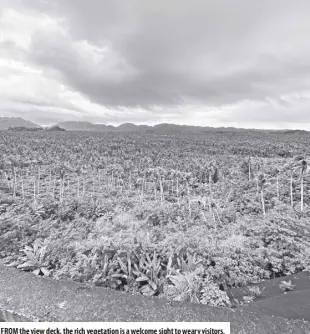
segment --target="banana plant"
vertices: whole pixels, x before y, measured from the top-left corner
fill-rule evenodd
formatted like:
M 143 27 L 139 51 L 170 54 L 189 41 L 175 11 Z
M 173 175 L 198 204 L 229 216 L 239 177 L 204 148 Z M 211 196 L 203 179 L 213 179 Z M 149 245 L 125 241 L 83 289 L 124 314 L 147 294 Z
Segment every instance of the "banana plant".
M 196 254 L 192 254 L 186 253 L 186 260 L 182 257 L 177 257 L 176 262 L 176 268 L 172 264 L 172 254 L 169 258 L 167 265 L 166 264 L 167 272 L 168 284 L 166 284 L 164 292 L 167 298 L 171 300 L 180 301 L 199 302 L 198 296 L 200 288 L 200 280 L 198 271 L 199 265 L 202 261 Z
M 168 260 L 167 265 L 163 264 L 166 269 L 166 274 L 168 278 L 172 275 L 176 275 L 182 273 L 188 273 L 194 271 L 198 268 L 202 261 L 202 259 L 198 259 L 198 257 L 196 253 L 192 254 L 188 253 L 186 255 L 186 259 L 185 259 L 181 256 L 177 257 L 176 260 L 176 264 L 173 265 L 173 255 L 170 255 L 169 259 Z
M 179 258 L 177 258 L 177 262 L 178 262 L 181 273 L 184 273 L 194 271 L 202 261 L 200 258 L 199 260 L 196 254 L 193 254 L 187 253 L 186 258 L 188 259 L 186 260 L 185 261 L 183 257 Z
M 126 281 L 126 285 L 124 287 L 125 290 L 132 289 L 137 290 L 138 284 L 135 279 L 133 272 L 133 266 L 130 254 L 127 254 L 127 259 L 122 259 L 119 257 L 117 257 L 118 268 L 117 273 L 112 275 L 114 278 Z
M 49 276 L 50 274 L 49 270 L 46 268 L 45 261 L 46 249 L 47 245 L 45 240 L 43 243 L 40 239 L 36 239 L 33 245 L 34 246 L 25 246 L 25 247 L 22 251 L 26 254 L 27 260 L 26 262 L 18 266 L 18 269 L 21 269 L 27 271 L 32 271 L 34 274 L 44 276 Z
M 138 264 L 134 264 L 134 268 L 133 273 L 136 277 L 136 282 L 142 282 L 146 283 L 140 288 L 140 292 L 144 295 L 154 295 L 159 292 L 162 287 L 163 282 L 162 273 L 163 275 L 162 262 L 161 258 L 157 254 L 155 250 L 152 257 L 147 253 L 141 257 Z
M 114 260 L 116 259 L 110 259 L 107 254 L 105 254 L 104 258 L 101 262 L 102 269 L 99 273 L 94 276 L 92 280 L 95 285 L 102 286 L 107 286 L 115 289 L 121 286 L 123 283 L 121 279 L 124 276 L 120 274 L 120 270 L 118 268 L 118 263 Z

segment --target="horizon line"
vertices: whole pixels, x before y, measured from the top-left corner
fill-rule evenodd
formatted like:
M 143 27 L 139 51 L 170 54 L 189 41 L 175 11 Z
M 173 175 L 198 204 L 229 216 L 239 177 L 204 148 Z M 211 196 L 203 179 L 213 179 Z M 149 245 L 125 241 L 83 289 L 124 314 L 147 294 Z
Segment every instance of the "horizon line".
M 17 119 L 21 119 L 35 124 L 43 128 L 56 126 L 62 123 L 72 122 L 77 123 L 88 123 L 94 125 L 102 125 L 114 127 L 116 128 L 122 125 L 127 124 L 131 124 L 137 126 L 143 126 L 154 127 L 160 125 L 171 125 L 183 127 L 207 128 L 218 129 L 222 129 L 220 128 L 227 129 L 246 130 L 269 131 L 301 131 L 310 132 L 310 130 L 308 130 L 297 128 L 292 129 L 288 128 L 263 128 L 247 127 L 225 126 L 221 126 L 203 125 L 181 124 L 167 122 L 163 122 L 151 125 L 149 124 L 137 124 L 133 122 L 128 122 L 120 123 L 116 125 L 105 123 L 94 122 L 78 120 L 74 120 L 60 121 L 55 123 L 49 124 L 42 124 L 23 118 L 19 116 L 5 116 L 0 118 Z

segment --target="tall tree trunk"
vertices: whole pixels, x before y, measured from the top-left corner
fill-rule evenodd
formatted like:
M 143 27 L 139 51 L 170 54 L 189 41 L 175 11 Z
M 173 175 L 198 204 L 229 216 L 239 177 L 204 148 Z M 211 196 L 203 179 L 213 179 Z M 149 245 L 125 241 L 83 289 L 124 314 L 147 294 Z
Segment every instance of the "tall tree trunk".
M 35 202 L 36 200 L 36 179 L 34 175 L 33 183 L 34 181 L 33 188 L 33 198 Z
M 304 190 L 303 177 L 303 173 L 302 171 L 301 178 L 301 212 L 303 212 L 304 206 Z
M 16 189 L 17 185 L 16 170 L 14 166 L 14 187 L 13 185 L 14 189 L 13 193 L 14 199 L 16 196 Z
M 160 188 L 161 202 L 164 202 L 164 194 L 163 185 L 161 180 L 161 176 L 159 173 L 159 178 Z
M 176 183 L 176 187 L 177 201 L 179 208 L 180 206 L 179 192 L 179 188 L 178 181 L 179 183 L 178 178 L 177 176 Z
M 191 208 L 190 193 L 188 181 L 186 181 L 187 189 L 188 204 L 189 213 L 189 217 L 191 217 Z
M 98 171 L 98 176 L 99 190 L 99 197 L 101 193 L 101 170 Z
M 37 194 L 39 198 L 40 195 L 40 183 L 41 171 L 39 166 L 38 169 L 38 179 L 37 190 Z
M 250 183 L 251 180 L 251 159 L 249 156 L 248 163 L 248 179 Z
M 211 213 L 212 209 L 212 192 L 211 179 L 211 175 L 209 172 L 209 210 Z
M 23 168 L 21 171 L 21 184 L 22 196 L 24 202 L 25 200 L 24 187 L 23 172 Z
M 142 181 L 142 185 L 140 199 L 141 204 L 143 202 L 144 190 L 144 186 L 146 174 L 144 173 Z
M 86 188 L 85 183 L 85 178 L 83 175 L 83 200 L 85 197 Z
M 261 189 L 261 199 L 262 207 L 263 215 L 265 218 L 266 213 L 265 209 L 264 194 L 263 189 Z
M 293 197 L 293 172 L 291 171 L 290 186 L 290 194 L 291 204 L 292 208 L 294 206 Z
M 52 171 L 50 167 L 50 173 L 49 188 L 49 193 L 51 193 L 52 189 Z

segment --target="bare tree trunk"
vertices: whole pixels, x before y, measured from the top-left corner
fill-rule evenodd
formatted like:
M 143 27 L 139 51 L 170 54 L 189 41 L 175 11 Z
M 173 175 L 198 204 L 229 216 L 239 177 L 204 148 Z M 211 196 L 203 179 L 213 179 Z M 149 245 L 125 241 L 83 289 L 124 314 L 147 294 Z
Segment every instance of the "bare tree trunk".
M 21 184 L 22 196 L 24 202 L 25 200 L 24 187 L 23 174 L 23 170 L 21 170 Z
M 38 181 L 37 188 L 37 192 L 38 198 L 40 195 L 40 173 L 41 175 L 40 171 L 40 167 L 38 167 Z
M 159 175 L 160 190 L 161 200 L 162 203 L 164 200 L 163 186 L 162 183 L 161 179 L 161 175 Z
M 303 212 L 304 206 L 304 191 L 303 176 L 303 172 L 301 175 L 301 212 Z
M 177 182 L 176 186 L 177 200 L 178 206 L 180 207 L 179 192 L 178 177 L 177 178 L 176 182 Z
M 34 179 L 32 180 L 34 180 L 33 189 L 33 198 L 35 202 L 36 200 L 36 180 L 34 175 Z
M 186 181 L 187 190 L 188 204 L 189 213 L 189 217 L 191 217 L 191 206 L 190 197 L 190 193 L 188 181 Z
M 99 190 L 99 197 L 101 193 L 101 170 L 98 171 L 98 176 Z
M 294 206 L 293 197 L 293 174 L 291 170 L 290 186 L 290 192 L 291 204 L 292 208 Z
M 214 222 L 214 225 L 217 230 L 217 225 L 215 215 L 213 210 L 212 209 L 212 214 Z
M 16 197 L 16 187 L 17 183 L 16 176 L 16 170 L 14 166 L 14 181 L 13 190 L 14 188 L 13 195 L 15 199 Z
M 65 189 L 66 191 L 65 186 L 65 180 L 66 176 L 65 175 L 62 181 L 62 185 L 63 183 L 62 188 L 62 198 L 64 201 L 65 193 Z
M 264 196 L 263 189 L 261 189 L 261 199 L 262 207 L 263 215 L 265 218 L 266 213 L 265 208 Z
M 61 204 L 62 200 L 62 190 L 63 184 L 63 180 L 61 177 L 60 182 L 59 189 L 60 187 L 59 192 L 59 201 Z
M 250 183 L 251 180 L 251 160 L 249 156 L 248 163 L 248 179 Z
M 209 172 L 209 210 L 211 213 L 212 209 L 212 192 L 211 179 L 211 175 Z
M 144 190 L 145 177 L 145 173 L 144 173 L 142 181 L 142 185 L 140 198 L 141 204 L 143 202 Z
M 219 210 L 214 209 L 214 210 L 216 213 L 218 220 L 221 225 L 223 225 L 223 224 L 219 216 L 218 211 Z
M 55 199 L 55 192 L 56 188 L 55 190 L 56 186 L 56 174 L 54 180 L 53 178 L 52 191 L 52 198 Z

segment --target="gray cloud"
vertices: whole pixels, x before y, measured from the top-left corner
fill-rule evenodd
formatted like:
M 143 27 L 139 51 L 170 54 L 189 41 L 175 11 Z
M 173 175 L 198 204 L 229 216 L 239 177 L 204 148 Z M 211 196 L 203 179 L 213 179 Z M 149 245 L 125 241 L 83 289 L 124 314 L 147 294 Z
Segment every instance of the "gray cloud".
M 156 114 L 154 120 L 161 120 L 165 115 L 153 106 L 160 106 L 168 113 L 170 107 L 171 118 L 182 120 L 182 108 L 189 104 L 199 107 L 209 107 L 205 115 L 223 122 L 296 122 L 308 121 L 306 115 L 310 102 L 310 96 L 304 92 L 310 91 L 310 45 L 308 41 L 310 26 L 308 15 L 310 11 L 310 2 L 306 0 L 291 1 L 287 0 L 261 1 L 235 0 L 152 1 L 136 0 L 94 0 L 90 2 L 82 0 L 23 0 L 28 10 L 45 14 L 58 20 L 63 30 L 40 29 L 33 34 L 27 56 L 18 55 L 14 45 L 7 41 L 3 48 L 16 53 L 16 57 L 23 57 L 27 62 L 60 80 L 73 90 L 79 92 L 93 103 L 115 110 L 115 121 L 137 119 L 146 120 Z M 142 108 L 146 111 L 135 118 L 133 113 L 121 113 L 121 107 L 132 108 Z M 113 114 L 106 113 L 101 119 L 113 120 Z M 20 3 L 15 2 L 15 8 L 21 8 Z M 303 91 L 303 98 L 298 97 Z

